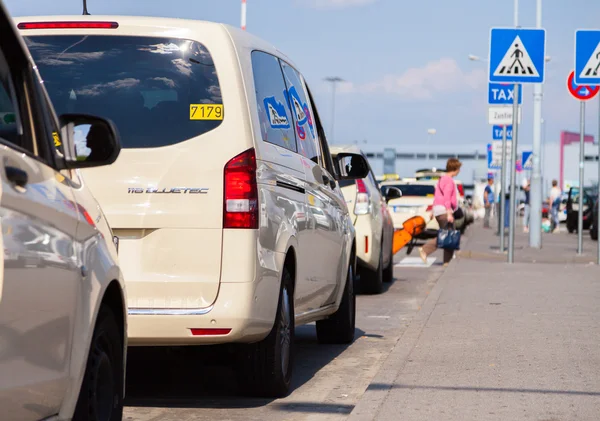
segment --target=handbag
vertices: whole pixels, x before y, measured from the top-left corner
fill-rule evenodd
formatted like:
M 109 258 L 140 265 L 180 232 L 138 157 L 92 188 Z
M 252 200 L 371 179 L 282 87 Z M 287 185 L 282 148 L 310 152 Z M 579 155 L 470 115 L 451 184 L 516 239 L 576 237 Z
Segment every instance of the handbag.
M 443 249 L 456 250 L 460 250 L 460 241 L 461 235 L 460 231 L 455 229 L 453 224 L 448 223 L 445 228 L 440 228 L 438 232 L 437 239 L 437 247 Z
M 464 212 L 461 207 L 459 207 L 453 212 L 453 216 L 455 220 L 458 220 L 463 218 L 464 216 Z

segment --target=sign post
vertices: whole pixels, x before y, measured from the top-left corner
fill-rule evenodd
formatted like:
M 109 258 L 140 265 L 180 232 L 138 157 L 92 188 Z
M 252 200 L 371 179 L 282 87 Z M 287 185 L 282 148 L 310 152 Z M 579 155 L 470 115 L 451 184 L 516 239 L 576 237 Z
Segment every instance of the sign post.
M 513 110 L 512 115 L 513 135 L 513 143 L 511 152 L 510 195 L 509 235 L 508 256 L 508 263 L 514 263 L 514 249 L 516 214 L 516 171 L 518 140 L 518 126 L 520 122 L 519 99 L 521 95 L 519 83 L 543 83 L 545 71 L 545 53 L 546 35 L 544 29 L 521 28 L 492 28 L 490 32 L 490 39 L 489 82 L 509 83 L 514 84 L 513 93 Z
M 584 184 L 584 166 L 585 158 L 584 154 L 585 140 L 585 101 L 580 101 L 580 136 L 579 171 L 579 180 L 578 215 L 578 243 L 577 254 L 580 255 L 583 253 L 583 210 Z
M 518 91 L 515 98 L 514 86 L 507 83 L 488 83 L 488 103 L 490 106 L 488 112 L 488 122 L 493 125 L 493 131 L 492 136 L 493 140 L 502 140 L 501 157 L 500 193 L 499 197 L 498 222 L 498 232 L 500 239 L 500 252 L 505 253 L 505 229 L 504 225 L 505 217 L 506 184 L 507 146 L 507 141 L 512 139 L 513 126 L 512 125 L 515 114 L 515 109 L 509 108 L 517 98 L 519 106 L 522 102 L 522 91 Z M 521 111 L 519 107 L 517 117 L 521 122 Z
M 501 177 L 500 200 L 500 213 L 499 211 L 500 219 L 499 227 L 500 239 L 500 252 L 505 253 L 505 211 L 506 189 L 506 163 L 507 141 L 507 127 L 503 126 L 502 153 Z
M 578 212 L 578 243 L 577 254 L 580 255 L 583 253 L 583 208 L 584 184 L 585 140 L 585 105 L 586 101 L 590 100 L 596 96 L 600 90 L 600 86 L 578 85 L 575 83 L 576 75 L 576 71 L 572 71 L 567 80 L 567 86 L 570 93 L 574 98 L 580 101 L 580 142 L 579 165 L 579 189 Z
M 584 30 L 580 29 L 575 32 L 575 57 L 574 84 L 579 85 L 586 85 L 596 88 L 600 85 L 600 30 Z M 599 155 L 598 164 L 598 200 L 600 200 L 600 115 L 599 113 L 598 151 Z M 597 264 L 600 265 L 600 239 L 597 246 Z M 600 235 L 600 224 L 597 220 L 592 222 Z M 583 189 L 582 180 L 580 180 L 580 199 L 582 198 Z M 581 216 L 583 211 L 581 203 L 579 204 L 579 215 Z M 570 82 L 569 89 L 571 91 Z M 580 167 L 580 172 L 583 171 Z

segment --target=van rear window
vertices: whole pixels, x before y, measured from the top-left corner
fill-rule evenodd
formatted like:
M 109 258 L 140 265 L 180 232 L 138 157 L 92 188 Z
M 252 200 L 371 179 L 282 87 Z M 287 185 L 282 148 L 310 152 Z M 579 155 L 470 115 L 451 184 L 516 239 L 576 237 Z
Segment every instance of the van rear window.
M 151 148 L 172 145 L 209 132 L 220 125 L 225 113 L 216 69 L 209 51 L 199 42 L 177 38 L 87 35 L 83 36 L 58 35 L 54 36 L 31 36 L 25 38 L 58 115 L 66 113 L 83 113 L 96 115 L 112 120 L 119 131 L 123 148 Z
M 422 197 L 433 196 L 435 192 L 435 186 L 431 185 L 413 184 L 395 184 L 391 186 L 401 189 L 403 196 L 418 196 Z M 387 185 L 383 188 L 390 186 L 390 185 Z

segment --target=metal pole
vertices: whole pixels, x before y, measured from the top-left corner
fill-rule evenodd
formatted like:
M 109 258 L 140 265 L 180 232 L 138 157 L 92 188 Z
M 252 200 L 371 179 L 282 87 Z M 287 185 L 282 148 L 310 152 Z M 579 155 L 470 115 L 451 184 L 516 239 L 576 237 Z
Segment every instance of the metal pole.
M 515 180 L 516 176 L 515 172 L 516 168 L 517 151 L 518 131 L 518 108 L 519 88 L 518 84 L 514 84 L 514 88 L 513 93 L 514 97 L 513 102 L 513 119 L 512 136 L 511 157 L 510 180 L 511 178 L 510 189 L 510 204 L 509 208 L 510 212 L 509 219 L 509 238 L 508 263 L 514 263 L 514 237 L 515 207 Z M 514 21 L 513 23 L 516 28 L 519 24 L 519 0 L 514 0 Z
M 83 13 L 81 14 L 86 15 L 90 15 L 87 9 L 87 0 L 83 0 Z
M 585 101 L 581 101 L 580 110 L 580 143 L 579 166 L 579 189 L 578 212 L 578 243 L 577 254 L 580 255 L 583 253 L 583 216 L 584 176 L 584 163 L 585 155 L 584 151 L 585 143 Z
M 242 0 L 241 9 L 241 28 L 242 30 L 246 30 L 247 9 L 247 5 L 246 0 Z
M 518 141 L 518 113 L 519 109 L 518 105 L 519 89 L 519 85 L 514 83 L 513 121 L 511 157 L 510 178 L 510 194 L 509 198 L 510 202 L 509 209 L 509 238 L 508 261 L 511 265 L 514 261 L 515 223 L 516 221 L 516 191 L 515 187 L 516 183 L 516 165 Z
M 500 192 L 500 204 L 499 215 L 500 219 L 499 223 L 500 245 L 500 252 L 505 253 L 505 228 L 504 223 L 505 219 L 506 183 L 506 169 L 507 135 L 507 126 L 503 126 L 502 153 Z
M 540 186 L 541 194 L 542 199 L 545 193 L 545 183 L 544 179 L 545 171 L 545 156 L 546 134 L 546 122 L 542 117 L 542 137 L 540 153 L 541 169 L 541 188 Z M 531 195 L 530 200 L 531 202 Z
M 541 231 L 542 179 L 541 162 L 542 114 L 542 109 L 543 87 L 541 82 L 533 85 L 533 144 L 532 153 L 533 165 L 531 177 L 530 203 L 529 236 L 529 244 L 531 248 L 541 248 Z M 536 28 L 542 28 L 542 0 L 536 0 Z
M 598 138 L 598 178 L 598 202 L 600 206 L 600 96 L 599 98 L 599 102 L 598 117 L 599 121 Z M 599 220 L 600 222 L 600 216 L 596 215 L 597 219 L 593 221 L 597 230 L 598 237 L 597 248 L 597 264 L 600 265 L 600 225 Z M 600 212 L 600 207 L 599 210 Z M 593 211 L 592 214 L 593 216 Z
M 331 129 L 330 131 L 331 135 L 331 144 L 333 144 L 334 140 L 334 132 L 335 112 L 335 99 L 336 87 L 336 83 L 335 79 L 332 83 L 332 108 Z

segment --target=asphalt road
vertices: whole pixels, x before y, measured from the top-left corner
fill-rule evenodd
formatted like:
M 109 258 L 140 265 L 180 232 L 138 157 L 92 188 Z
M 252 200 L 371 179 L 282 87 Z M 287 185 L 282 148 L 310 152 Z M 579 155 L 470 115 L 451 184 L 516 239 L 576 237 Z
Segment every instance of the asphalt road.
M 357 329 L 355 342 L 349 346 L 318 345 L 314 324 L 297 328 L 297 354 L 294 377 L 294 390 L 287 398 L 276 400 L 244 398 L 238 395 L 230 361 L 232 357 L 222 348 L 207 347 L 188 349 L 176 349 L 167 352 L 141 348 L 130 348 L 128 360 L 126 409 L 124 415 L 125 420 L 145 421 L 156 420 L 166 421 L 175 420 L 263 420 L 344 420 L 350 413 L 443 272 L 442 266 L 438 262 L 429 268 L 395 267 L 395 280 L 382 295 L 358 295 L 357 300 Z M 400 259 L 406 256 L 402 250 L 395 258 Z

